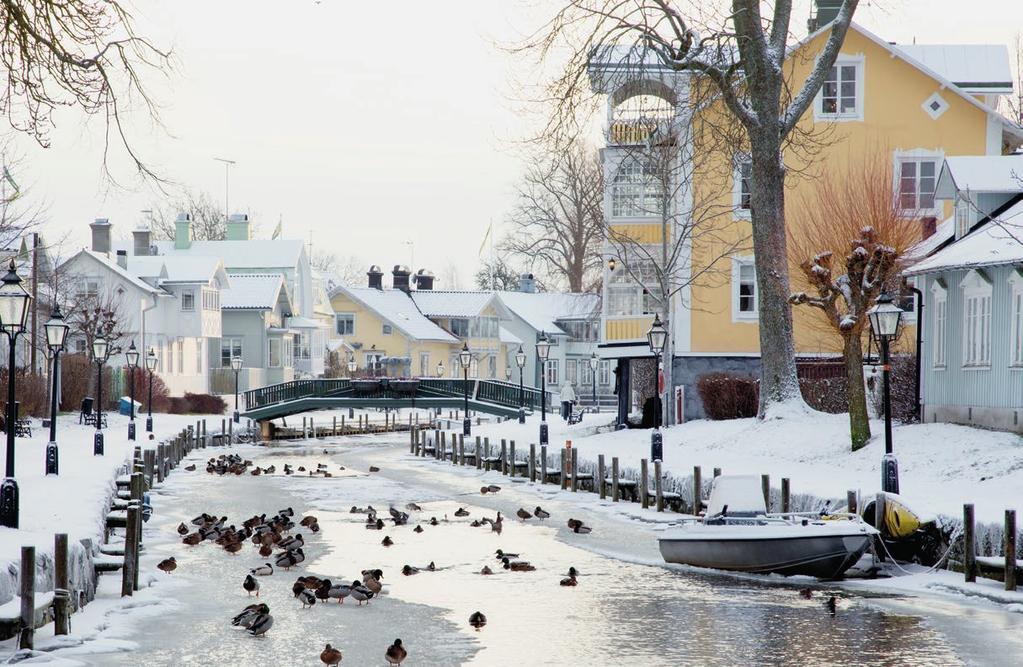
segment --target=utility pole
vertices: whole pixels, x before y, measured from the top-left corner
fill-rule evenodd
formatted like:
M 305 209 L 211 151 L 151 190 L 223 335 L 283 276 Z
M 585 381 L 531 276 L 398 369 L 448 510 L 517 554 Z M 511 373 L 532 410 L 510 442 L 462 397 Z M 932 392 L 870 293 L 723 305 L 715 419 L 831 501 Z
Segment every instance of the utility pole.
M 231 166 L 236 165 L 236 161 L 224 158 L 214 157 L 214 160 L 224 163 L 225 167 L 225 223 L 229 218 L 230 214 L 229 209 L 229 178 Z

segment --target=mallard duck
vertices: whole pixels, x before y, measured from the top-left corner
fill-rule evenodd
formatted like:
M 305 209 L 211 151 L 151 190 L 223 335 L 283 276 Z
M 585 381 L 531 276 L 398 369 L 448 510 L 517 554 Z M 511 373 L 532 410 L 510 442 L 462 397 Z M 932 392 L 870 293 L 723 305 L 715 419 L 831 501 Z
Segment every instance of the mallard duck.
M 414 567 L 407 564 L 402 567 L 402 574 L 406 576 L 411 576 L 419 573 L 420 572 L 419 568 Z
M 312 515 L 307 515 L 300 520 L 300 525 L 304 527 L 308 527 L 312 524 L 317 523 L 317 518 Z
M 517 510 L 516 514 L 519 519 L 524 522 L 529 519 L 533 518 L 532 514 L 521 507 Z
M 288 570 L 304 560 L 304 555 L 301 547 L 294 550 L 289 550 L 282 553 L 276 557 L 275 564 L 279 567 Z
M 382 580 L 383 576 L 383 573 L 381 569 L 367 569 L 360 571 L 364 578 L 369 576 L 378 580 Z
M 560 586 L 568 587 L 577 585 L 577 579 L 573 574 L 568 577 L 560 580 Z
M 256 576 L 268 576 L 273 574 L 273 568 L 270 563 L 265 563 L 264 565 L 252 569 L 250 573 Z
M 583 525 L 583 522 L 579 520 L 573 518 L 569 518 L 567 522 L 567 528 L 574 530 L 579 526 Z
M 513 561 L 506 557 L 501 560 L 502 561 L 504 568 L 512 571 L 523 572 L 535 571 L 536 568 L 527 561 Z
M 502 487 L 495 485 L 489 485 L 487 488 L 489 493 L 496 493 L 500 491 Z
M 503 519 L 501 519 L 499 512 L 497 521 L 491 522 L 491 528 L 492 532 L 495 532 L 499 535 L 503 532 Z
M 578 571 L 574 566 L 570 566 L 567 572 L 567 576 L 570 577 L 575 577 L 579 576 L 579 572 Z
M 316 522 L 315 522 L 309 525 L 309 530 L 313 533 L 317 533 L 320 531 L 320 527 L 318 523 Z
M 373 522 L 369 522 L 364 526 L 368 529 L 373 530 L 381 530 L 385 527 L 382 519 L 377 519 Z
M 462 517 L 466 517 L 470 515 L 470 512 L 464 508 L 460 507 L 454 512 L 454 516 L 461 518 Z
M 188 534 L 189 530 L 187 526 L 182 522 L 182 524 L 181 522 L 177 528 L 177 530 L 178 534 L 182 536 Z
M 248 629 L 249 634 L 253 636 L 263 636 L 272 626 L 274 621 L 273 617 L 269 614 L 269 608 L 267 611 L 256 616 Z
M 497 560 L 501 560 L 505 558 L 512 559 L 518 559 L 521 555 L 517 553 L 511 553 L 505 552 L 500 548 L 495 551 L 495 557 Z
M 294 510 L 290 506 L 286 508 L 278 511 L 278 515 L 286 517 L 294 517 Z M 304 468 L 299 468 L 299 470 L 304 471 Z
M 287 550 L 293 550 L 304 546 L 304 537 L 300 534 L 289 537 L 281 541 L 278 545 L 279 548 L 283 548 Z
M 380 470 L 380 468 L 375 466 L 369 466 L 369 472 L 372 473 L 379 472 Z
M 339 665 L 342 660 L 342 652 L 328 643 L 320 655 L 320 660 L 329 667 Z
M 413 529 L 413 532 L 418 533 L 422 533 L 424 530 L 421 525 L 416 524 L 418 525 Z
M 481 495 L 485 495 L 489 492 L 489 488 L 486 486 L 481 486 L 480 491 Z
M 592 532 L 592 528 L 588 526 L 584 525 L 578 525 L 573 531 L 577 534 L 588 534 Z
M 317 598 L 315 594 L 311 591 L 305 589 L 299 593 L 298 598 L 301 602 L 304 608 L 311 607 L 315 605 Z
M 348 584 L 342 584 L 338 585 L 332 585 L 328 591 L 328 598 L 335 598 L 338 600 L 338 604 L 343 604 L 343 599 L 352 594 L 352 586 Z
M 483 575 L 492 575 L 493 573 L 492 569 L 488 566 L 485 566 L 481 569 L 480 574 Z
M 236 554 L 242 549 L 243 543 L 239 542 L 233 542 L 224 545 L 225 551 L 232 554 Z
M 478 520 L 473 520 L 470 525 L 475 528 L 475 527 L 479 527 L 483 525 L 485 525 Z
M 410 511 L 422 511 L 422 507 L 417 504 L 413 502 L 411 502 L 406 504 L 405 508 L 409 510 Z
M 260 586 L 259 582 L 250 574 L 247 574 L 243 582 L 243 588 L 247 591 L 250 596 L 254 592 L 258 598 Z
M 385 653 L 385 658 L 389 665 L 395 666 L 400 665 L 407 658 L 407 651 L 404 647 L 400 638 L 394 640 L 394 643 L 388 647 Z
M 236 627 L 240 626 L 245 628 L 249 627 L 258 615 L 267 613 L 270 610 L 266 604 L 260 603 L 247 606 L 246 608 L 232 619 L 231 624 Z
M 425 569 L 429 571 L 434 571 L 436 570 L 436 566 L 434 562 L 435 561 L 429 561 L 431 562 L 427 565 Z
M 268 545 L 262 545 L 259 550 L 259 555 L 264 558 L 268 558 L 273 554 L 273 550 L 272 546 Z
M 357 581 L 354 581 L 351 586 L 351 597 L 359 602 L 359 606 L 361 606 L 363 602 L 368 602 L 376 594 L 371 590 Z
M 191 472 L 196 470 L 196 466 L 195 464 L 192 464 L 185 466 L 184 470 L 187 471 Z
M 306 590 L 304 583 L 301 578 L 294 583 L 293 582 L 292 588 L 293 596 L 297 598 L 302 591 Z
M 438 526 L 439 524 L 438 519 L 437 521 L 436 517 L 431 517 L 429 523 L 429 525 L 434 526 Z
M 393 545 L 394 543 L 392 539 L 388 536 L 385 536 L 382 541 L 381 544 L 385 547 L 389 547 Z
M 250 472 L 250 475 L 254 476 L 258 476 L 262 474 L 262 470 L 258 467 L 254 467 Z
M 202 541 L 202 537 L 200 533 L 196 532 L 186 535 L 182 540 L 182 542 L 187 545 L 193 546 L 197 545 Z
M 171 557 L 161 561 L 157 566 L 159 570 L 170 573 L 175 570 L 177 566 L 175 557 Z
M 382 590 L 382 584 L 379 579 L 376 578 L 371 575 L 367 575 L 363 577 L 363 586 L 368 589 L 375 595 L 379 595 Z
M 828 612 L 832 616 L 836 615 L 837 607 L 837 600 L 835 596 L 830 596 L 825 605 Z
M 537 506 L 534 511 L 534 516 L 541 521 L 546 519 L 550 517 L 550 514 L 539 506 Z
M 487 623 L 486 617 L 481 611 L 474 611 L 469 618 L 469 623 L 478 633 Z

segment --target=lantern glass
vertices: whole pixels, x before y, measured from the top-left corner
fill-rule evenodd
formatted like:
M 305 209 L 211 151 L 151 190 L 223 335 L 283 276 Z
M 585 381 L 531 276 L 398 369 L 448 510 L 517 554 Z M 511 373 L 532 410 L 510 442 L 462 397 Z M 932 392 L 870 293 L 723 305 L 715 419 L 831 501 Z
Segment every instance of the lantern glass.
M 154 350 L 151 348 L 147 355 L 145 360 L 146 366 L 150 372 L 155 371 L 157 364 L 158 360 Z
M 440 361 L 437 365 L 437 376 L 439 377 L 443 377 L 444 375 L 444 365 L 442 361 Z
M 458 356 L 461 365 L 463 369 L 468 369 L 471 362 L 471 353 L 467 345 L 467 343 L 463 343 L 463 347 Z
M 506 366 L 505 371 L 505 377 L 506 381 L 511 379 L 512 372 L 510 367 Z
M 868 312 L 873 334 L 880 339 L 892 339 L 897 336 L 903 311 L 896 305 L 889 296 L 883 295 L 877 299 L 876 303 Z
M 589 364 L 591 371 L 596 371 L 598 366 L 599 360 L 594 351 L 591 355 L 589 360 Z
M 51 350 L 57 351 L 62 349 L 68 332 L 70 327 L 64 320 L 58 305 L 55 305 L 50 319 L 44 326 L 47 338 L 47 342 Z
M 525 366 L 527 360 L 526 355 L 522 349 L 521 344 L 515 356 L 516 365 L 521 369 Z
M 546 334 L 542 332 L 541 337 L 536 344 L 536 350 L 537 356 L 541 362 L 546 362 L 549 356 L 550 346 L 550 342 Z
M 660 356 L 664 349 L 667 337 L 667 331 L 659 318 L 659 314 L 655 314 L 655 318 L 650 329 L 647 334 L 648 342 L 651 351 L 653 355 Z
M 127 365 L 131 368 L 136 368 L 138 365 L 140 354 L 135 346 L 134 341 L 132 341 L 126 353 Z
M 616 266 L 616 260 L 614 257 L 610 257 L 608 261 L 608 267 L 609 271 L 613 272 L 615 270 Z
M 94 359 L 98 362 L 105 362 L 106 360 L 109 347 L 107 340 L 102 336 L 98 336 L 93 343 L 93 353 Z
M 233 356 L 231 359 L 231 368 L 236 372 L 241 370 L 243 362 L 242 358 L 239 356 Z
M 22 284 L 22 279 L 17 273 L 13 257 L 9 264 L 9 268 L 0 285 L 0 325 L 10 334 L 17 334 L 24 330 L 28 311 L 28 304 L 31 297 Z

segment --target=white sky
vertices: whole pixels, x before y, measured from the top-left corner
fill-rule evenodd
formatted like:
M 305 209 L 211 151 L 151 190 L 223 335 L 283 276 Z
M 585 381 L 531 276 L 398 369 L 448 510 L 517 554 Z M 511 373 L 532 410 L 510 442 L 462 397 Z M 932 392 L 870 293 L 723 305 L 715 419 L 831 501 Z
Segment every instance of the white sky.
M 347 0 L 173 0 L 136 0 L 139 32 L 176 51 L 178 69 L 166 83 L 152 76 L 168 131 L 143 131 L 141 150 L 177 182 L 224 200 L 224 167 L 214 156 L 237 160 L 231 176 L 231 210 L 250 210 L 258 217 L 261 235 L 269 235 L 281 215 L 286 237 L 313 241 L 314 247 L 386 266 L 410 261 L 410 240 L 414 245 L 416 267 L 427 266 L 440 276 L 455 262 L 465 287 L 479 262 L 478 251 L 489 220 L 498 227 L 510 208 L 522 161 L 515 142 L 527 136 L 536 120 L 523 115 L 511 81 L 532 79 L 529 65 L 497 47 L 517 38 L 560 0 L 410 0 L 384 3 Z M 43 231 L 51 239 L 70 231 L 72 249 L 88 244 L 88 224 L 94 217 L 110 217 L 116 234 L 124 237 L 158 198 L 153 192 L 110 189 L 101 176 L 101 125 L 65 113 L 47 151 L 20 139 L 27 160 L 15 177 L 30 188 L 32 199 L 48 202 L 50 219 Z M 891 42 L 1011 44 L 1023 27 L 1023 1 L 863 0 L 856 20 Z M 808 1 L 796 2 L 793 27 L 805 24 Z

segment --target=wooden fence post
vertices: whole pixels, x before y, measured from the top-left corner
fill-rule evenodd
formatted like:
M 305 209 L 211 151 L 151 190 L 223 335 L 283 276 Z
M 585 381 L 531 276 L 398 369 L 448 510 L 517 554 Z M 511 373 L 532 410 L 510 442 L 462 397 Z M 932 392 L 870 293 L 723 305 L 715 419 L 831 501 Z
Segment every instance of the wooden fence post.
M 693 477 L 693 514 L 697 516 L 702 508 L 702 471 L 700 466 L 694 466 Z
M 137 501 L 133 499 L 128 503 L 122 571 L 121 597 L 133 596 L 136 558 L 138 546 L 137 536 L 139 515 L 140 509 Z
M 68 565 L 68 534 L 58 532 L 55 536 L 54 563 L 55 567 L 54 580 L 54 587 L 55 635 L 68 635 L 69 628 L 68 605 L 70 597 Z
M 1006 591 L 1016 591 L 1016 514 L 1015 510 L 1007 509 L 1005 513 L 1004 538 L 1005 572 L 1004 582 Z
M 164 467 L 165 445 L 159 444 L 156 450 L 156 474 L 157 482 L 163 482 L 164 478 Z
M 529 450 L 529 459 L 527 463 L 528 473 L 531 482 L 536 482 L 536 463 L 535 459 L 536 451 L 536 447 L 535 443 L 530 443 Z
M 578 449 L 574 447 L 570 450 L 571 454 L 571 488 L 572 492 L 578 492 Z
M 501 438 L 500 458 L 501 460 L 500 465 L 501 475 L 508 475 L 507 446 L 506 439 Z
M 782 478 L 781 485 L 781 510 L 783 513 L 787 513 L 791 511 L 790 502 L 790 478 Z
M 659 513 L 664 511 L 664 501 L 662 485 L 662 472 L 661 467 L 663 463 L 659 460 L 654 460 L 654 479 L 656 502 L 656 509 Z
M 640 464 L 640 482 L 641 486 L 640 491 L 640 498 L 641 506 L 645 509 L 649 507 L 649 488 L 648 465 L 648 461 L 646 458 L 642 458 Z
M 22 546 L 21 551 L 21 569 L 19 574 L 20 582 L 20 608 L 21 626 L 18 644 L 18 649 L 34 649 L 35 611 L 35 546 Z
M 857 498 L 855 490 L 847 490 L 847 509 L 850 514 L 857 514 Z
M 770 475 L 763 474 L 765 475 L 761 475 L 762 489 L 766 511 L 771 512 L 770 483 Z
M 605 459 L 603 454 L 598 454 L 597 473 L 597 482 L 599 495 L 601 499 L 606 499 L 607 492 L 606 483 L 606 472 Z
M 133 589 L 138 592 L 139 588 L 140 571 L 139 564 L 139 552 L 142 542 L 142 536 L 141 505 L 144 495 L 144 481 L 141 474 L 137 473 L 132 475 L 130 486 L 130 496 L 136 503 L 140 509 L 139 514 L 139 518 L 136 522 L 137 531 L 135 537 L 135 542 L 137 546 L 135 550 L 134 565 Z M 128 536 L 126 531 L 126 544 L 128 540 Z
M 963 512 L 964 532 L 963 536 L 964 566 L 965 582 L 976 582 L 976 550 L 975 537 L 974 506 L 971 502 L 963 505 Z
M 516 460 L 516 445 L 514 440 L 511 440 L 509 444 L 509 455 L 508 472 L 509 476 L 514 477 L 516 468 L 515 466 Z
M 612 498 L 613 502 L 620 502 L 619 474 L 619 461 L 618 457 L 612 457 Z
M 565 447 L 560 448 L 560 473 L 559 478 L 560 488 L 563 490 L 567 489 L 569 480 L 568 469 L 569 462 L 568 451 Z
M 547 445 L 541 445 L 541 484 L 545 484 L 547 480 Z

